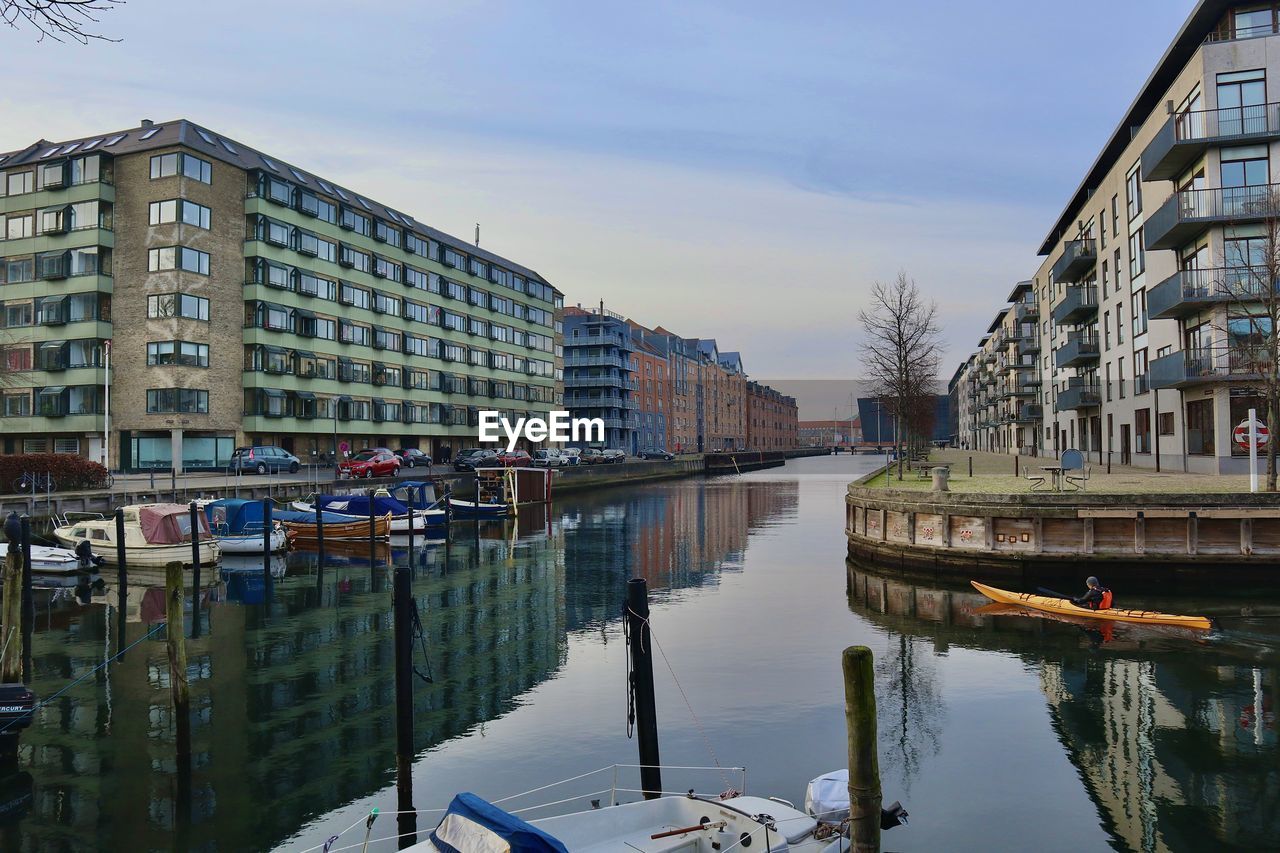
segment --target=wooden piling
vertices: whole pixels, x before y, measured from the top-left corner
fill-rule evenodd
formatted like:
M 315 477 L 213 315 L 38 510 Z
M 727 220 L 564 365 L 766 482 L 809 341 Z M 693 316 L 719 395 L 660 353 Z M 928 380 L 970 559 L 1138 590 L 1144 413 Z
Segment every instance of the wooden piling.
M 652 664 L 652 640 L 650 635 L 647 584 L 645 578 L 633 578 L 628 582 L 627 613 L 631 668 L 629 689 L 634 693 L 635 725 L 638 743 L 641 785 L 646 799 L 660 798 L 662 790 L 655 694 Z
M 369 502 L 368 521 L 369 555 L 370 568 L 376 567 L 376 526 L 375 497 L 371 491 L 368 497 Z
M 35 615 L 33 594 L 31 521 L 29 516 L 25 515 L 20 518 L 20 533 L 22 556 L 22 575 L 21 624 L 22 644 L 21 648 L 22 680 L 24 684 L 30 684 L 33 676 L 32 655 L 32 637 Z
M 15 513 L 10 513 L 5 524 L 5 532 L 8 539 L 8 547 L 3 576 L 3 599 L 0 614 L 0 682 L 12 684 L 20 681 L 22 676 L 21 659 L 21 597 L 23 568 L 22 549 L 20 545 L 20 524 Z
M 191 742 L 189 688 L 187 676 L 187 659 L 183 626 L 184 583 L 182 562 L 176 561 L 166 564 L 166 641 L 171 699 L 176 730 L 175 746 L 179 813 L 185 813 L 189 804 L 191 769 Z
M 851 810 L 851 852 L 856 853 L 879 853 L 882 795 L 878 764 L 876 704 L 874 689 L 873 653 L 866 646 L 850 646 L 843 651 L 842 661 L 845 689 L 845 707 L 848 743 L 849 791 Z
M 192 501 L 189 505 L 189 515 L 191 530 L 192 558 L 193 570 L 193 596 L 191 637 L 195 639 L 200 637 L 200 583 L 201 569 L 199 508 L 196 502 Z
M 325 546 L 323 512 L 318 500 L 315 505 L 316 522 L 317 550 L 318 557 L 317 560 L 318 568 L 323 568 L 325 560 Z
M 413 610 L 411 570 L 406 565 L 394 568 L 393 594 L 396 725 L 397 744 L 396 749 L 399 849 L 404 849 L 416 843 L 417 826 L 412 787 L 413 727 L 412 614 Z M 412 544 L 412 524 L 410 538 Z
M 270 590 L 271 572 L 271 561 L 270 530 L 273 524 L 272 515 L 272 502 L 270 498 L 262 499 L 263 515 L 264 544 L 263 551 L 263 564 L 264 582 Z

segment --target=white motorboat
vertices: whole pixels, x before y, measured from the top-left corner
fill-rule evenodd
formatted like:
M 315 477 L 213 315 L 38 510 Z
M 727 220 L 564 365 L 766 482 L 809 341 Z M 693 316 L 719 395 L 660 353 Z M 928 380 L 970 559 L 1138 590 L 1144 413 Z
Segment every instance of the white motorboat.
M 95 560 L 83 565 L 74 551 L 66 548 L 32 545 L 31 550 L 32 571 L 41 574 L 68 574 L 92 570 L 99 560 Z M 0 543 L 0 563 L 8 557 L 8 543 Z
M 215 535 L 219 550 L 223 554 L 262 554 L 264 547 L 264 538 L 261 530 L 257 532 L 249 532 L 234 534 L 219 534 Z M 270 537 L 270 549 L 273 554 L 287 550 L 289 542 L 286 531 L 277 525 L 272 531 Z
M 163 567 L 174 561 L 187 566 L 193 565 L 189 507 L 178 504 L 148 504 L 123 506 L 126 558 L 129 566 Z M 54 530 L 54 537 L 72 550 L 83 541 L 89 542 L 94 554 L 110 565 L 117 565 L 116 525 L 114 518 L 99 516 L 71 520 L 64 516 Z M 198 552 L 201 565 L 213 564 L 218 560 L 219 548 L 210 531 L 204 513 L 196 513 L 201 530 Z

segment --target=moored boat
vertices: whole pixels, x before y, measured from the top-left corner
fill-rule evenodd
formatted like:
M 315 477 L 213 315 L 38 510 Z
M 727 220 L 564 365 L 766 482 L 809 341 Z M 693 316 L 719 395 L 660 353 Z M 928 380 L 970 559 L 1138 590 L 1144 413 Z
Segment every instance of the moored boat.
M 1007 604 L 1020 605 L 1037 611 L 1073 617 L 1138 624 L 1181 627 L 1196 630 L 1212 630 L 1214 626 L 1210 618 L 1203 616 L 1177 615 L 1152 611 L 1112 608 L 1096 610 L 1076 605 L 1068 599 L 1027 593 L 1012 592 L 971 581 L 972 586 L 979 592 L 994 601 Z
M 150 504 L 123 506 L 126 560 L 130 566 L 164 567 L 173 561 L 192 566 L 191 524 L 188 506 L 179 504 Z M 93 552 L 108 565 L 117 565 L 116 519 L 99 516 L 82 518 L 74 521 L 65 518 L 53 531 L 55 539 L 73 550 L 83 541 L 88 541 Z M 215 563 L 220 552 L 203 513 L 197 513 L 200 528 L 199 559 L 202 565 Z
M 235 499 L 228 498 L 207 502 L 202 506 L 222 554 L 262 554 L 264 547 L 264 520 L 262 502 L 253 500 Z M 269 542 L 272 553 L 288 550 L 289 539 L 285 529 L 278 523 L 273 523 Z
M 492 502 L 486 503 L 457 499 L 449 495 L 448 499 L 450 510 L 455 518 L 462 519 L 476 519 L 480 520 L 505 518 L 509 513 L 509 504 L 500 502 Z
M 361 518 L 333 513 L 327 511 L 322 513 L 325 541 L 364 539 L 369 538 L 369 521 L 367 517 Z M 274 515 L 293 537 L 292 541 L 296 544 L 318 541 L 319 536 L 317 513 L 313 510 L 302 510 L 295 509 L 278 511 Z M 391 515 L 374 516 L 374 538 L 383 539 L 390 537 Z
M 343 516 L 351 520 L 367 521 L 372 501 L 374 516 L 390 515 L 390 533 L 395 534 L 408 534 L 411 525 L 414 532 L 424 532 L 431 527 L 443 527 L 447 522 L 447 514 L 443 508 L 413 509 L 385 493 L 370 495 L 317 495 L 314 502 L 295 501 L 290 504 L 296 510 L 310 512 L 320 509 L 327 513 Z
M 91 554 L 89 561 L 82 561 L 73 550 L 65 548 L 31 545 L 31 571 L 42 574 L 69 574 L 81 571 L 89 571 L 102 562 L 100 557 Z M 0 564 L 7 558 L 9 544 L 0 542 Z

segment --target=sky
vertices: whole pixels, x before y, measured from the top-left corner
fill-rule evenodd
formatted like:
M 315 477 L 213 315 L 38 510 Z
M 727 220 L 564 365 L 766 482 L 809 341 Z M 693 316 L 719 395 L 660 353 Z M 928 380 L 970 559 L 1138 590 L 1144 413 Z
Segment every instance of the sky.
M 566 304 L 596 304 L 688 337 L 715 337 L 723 350 L 741 350 L 748 374 L 761 380 L 861 378 L 857 315 L 872 284 L 906 272 L 939 307 L 945 351 L 941 380 L 971 351 L 1016 282 L 1033 276 L 1045 235 L 1192 6 L 1194 0 L 1078 0 L 1073 4 L 820 1 L 784 4 L 740 0 L 620 2 L 345 2 L 128 0 L 102 17 L 98 30 L 120 42 L 61 45 L 1 28 L 0 32 L 0 150 L 183 117 L 338 182 L 469 241 L 479 222 L 482 246 L 537 270 L 565 293 Z

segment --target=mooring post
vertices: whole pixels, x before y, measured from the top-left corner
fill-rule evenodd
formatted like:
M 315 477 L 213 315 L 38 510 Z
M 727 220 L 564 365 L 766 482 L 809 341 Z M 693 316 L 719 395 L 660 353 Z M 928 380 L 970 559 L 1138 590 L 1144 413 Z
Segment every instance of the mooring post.
M 843 651 L 842 661 L 845 689 L 845 707 L 848 743 L 851 849 L 855 853 L 879 853 L 882 796 L 878 764 L 876 704 L 874 689 L 874 672 L 872 651 L 866 646 L 850 646 Z
M 968 475 L 971 479 L 973 476 L 973 458 L 971 454 L 968 458 Z
M 21 642 L 21 605 L 23 566 L 23 552 L 21 546 L 21 524 L 16 513 L 11 512 L 5 521 L 4 530 L 8 544 L 4 573 L 0 622 L 0 683 L 17 684 L 22 678 Z
M 200 636 L 200 590 L 201 570 L 199 508 L 196 502 L 192 501 L 189 505 L 192 550 L 193 580 L 193 591 L 191 636 L 194 640 Z
M 262 499 L 264 540 L 263 551 L 263 563 L 264 583 L 269 583 L 271 578 L 271 552 L 269 532 L 273 523 L 272 518 L 272 502 L 270 498 Z
M 32 677 L 32 634 L 35 616 L 33 596 L 31 519 L 27 514 L 20 518 L 20 532 L 22 556 L 22 607 L 21 611 L 22 653 L 22 679 L 24 684 L 30 684 Z
M 114 513 L 115 523 L 115 537 L 117 572 L 118 577 L 117 586 L 117 616 L 118 620 L 117 633 L 117 647 L 122 650 L 126 645 L 127 599 L 127 590 L 128 582 L 124 516 L 122 508 L 117 508 Z M 124 661 L 124 651 L 118 652 L 118 660 Z
M 183 564 L 177 560 L 166 565 L 166 639 L 169 670 L 170 690 L 176 727 L 176 751 L 179 791 L 189 790 L 191 765 L 189 690 L 187 675 L 187 659 L 183 626 Z
M 393 598 L 395 658 L 396 733 L 399 850 L 416 844 L 416 813 L 414 809 L 412 785 L 413 732 L 412 610 L 413 606 L 411 572 L 408 566 L 398 566 L 394 569 Z
M 1020 477 L 1019 462 L 1019 456 L 1014 454 L 1014 477 Z
M 647 581 L 643 578 L 633 578 L 628 583 L 627 609 L 628 629 L 631 659 L 631 689 L 634 695 L 635 725 L 638 741 L 641 784 L 646 800 L 660 797 L 662 791 L 655 695 L 652 662 L 652 644 L 649 627 L 649 610 L 647 596 Z
M 375 497 L 371 492 L 368 497 L 369 503 L 368 523 L 369 547 L 369 560 L 371 569 L 376 565 L 376 534 Z

